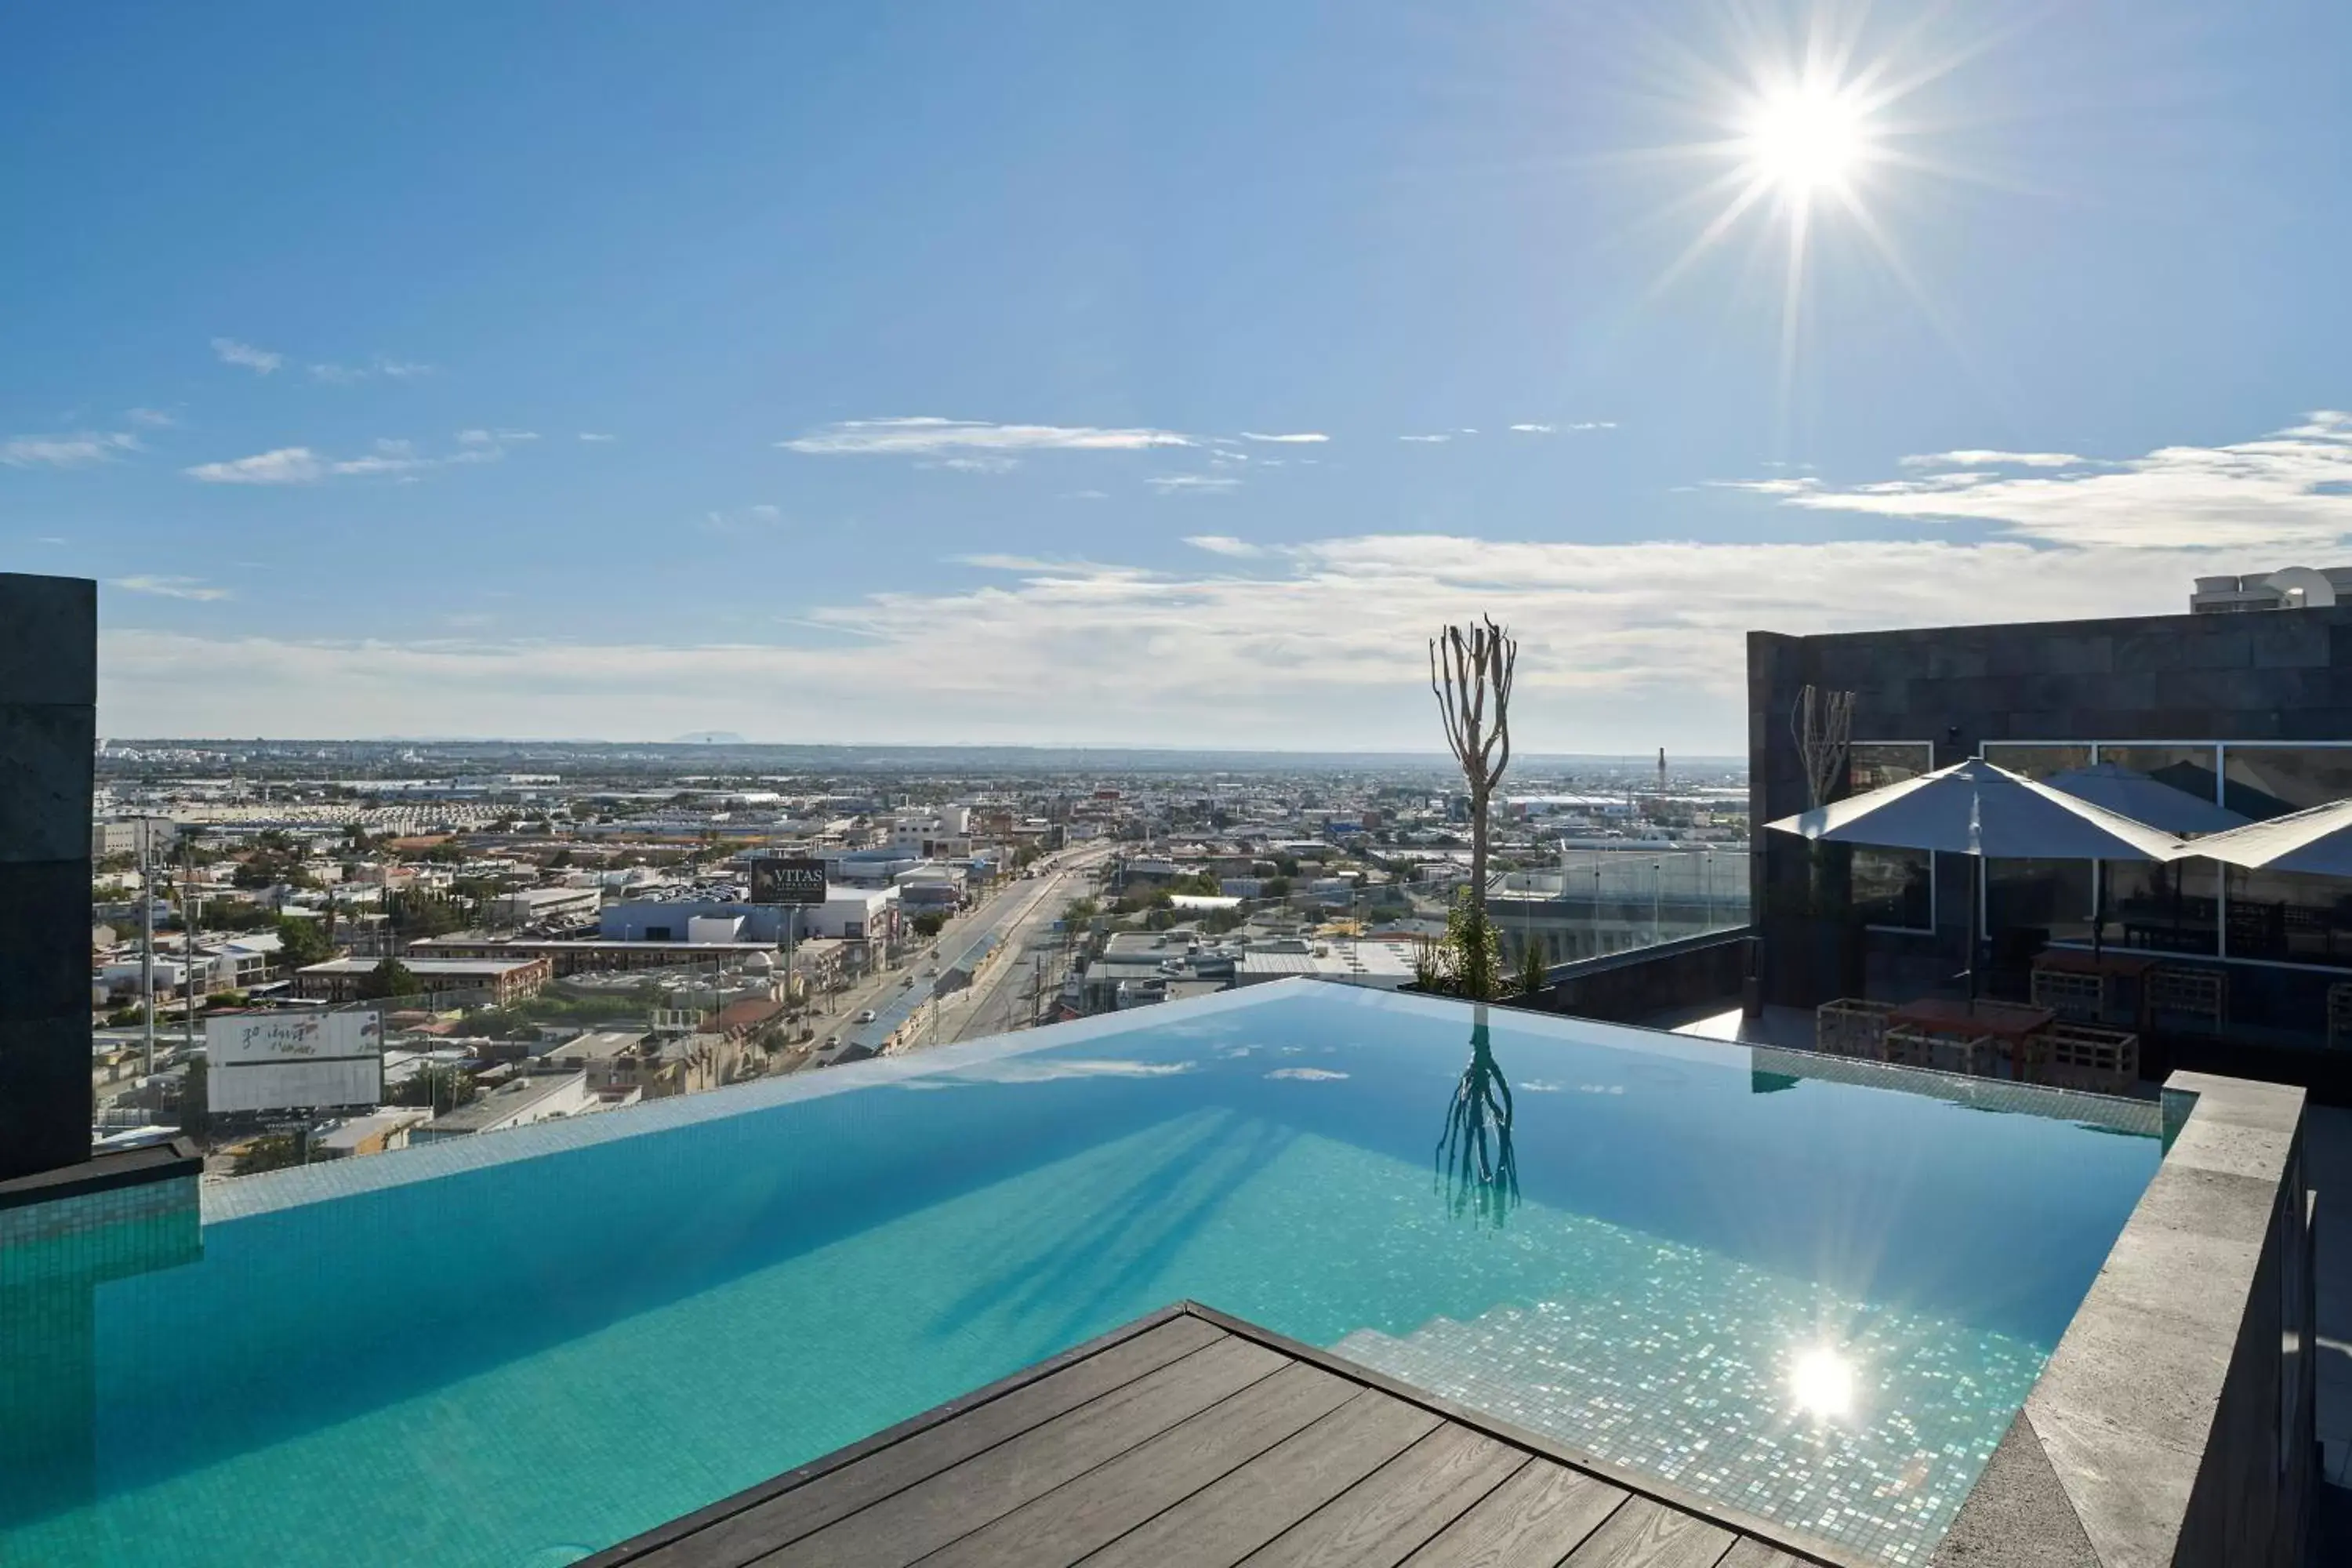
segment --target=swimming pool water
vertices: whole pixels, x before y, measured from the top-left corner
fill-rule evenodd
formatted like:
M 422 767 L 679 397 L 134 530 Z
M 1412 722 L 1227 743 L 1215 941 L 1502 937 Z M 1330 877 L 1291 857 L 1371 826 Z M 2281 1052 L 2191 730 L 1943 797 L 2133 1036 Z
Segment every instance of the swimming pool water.
M 2063 1331 L 2160 1158 L 2152 1107 L 1895 1074 L 1923 1093 L 1832 1080 L 1745 1048 L 1496 1010 L 1481 1042 L 1509 1091 L 1517 1193 L 1441 1173 L 1441 1139 L 1474 1049 L 1474 1008 L 1300 983 L 467 1142 L 212 1188 L 200 1259 L 98 1281 L 62 1270 L 0 1297 L 0 1425 L 50 1435 L 68 1461 L 0 1489 L 0 1564 L 563 1563 L 1183 1297 L 1202 1300 L 1714 1498 L 1899 1563 L 1924 1562 Z

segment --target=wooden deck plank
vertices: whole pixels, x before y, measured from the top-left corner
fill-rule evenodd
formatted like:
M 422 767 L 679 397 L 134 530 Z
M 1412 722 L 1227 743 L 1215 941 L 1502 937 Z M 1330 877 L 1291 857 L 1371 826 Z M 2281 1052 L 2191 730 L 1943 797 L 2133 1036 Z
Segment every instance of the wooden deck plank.
M 1345 1563 L 1350 1568 L 1392 1568 L 1529 1460 L 1527 1453 L 1465 1426 L 1447 1424 L 1244 1560 L 1253 1568 L 1311 1568 Z
M 1224 1331 L 1192 1317 L 1179 1317 L 859 1459 L 750 1506 L 629 1561 L 634 1568 L 737 1568 L 935 1474 L 1227 1338 Z
M 926 1558 L 925 1568 L 1064 1568 L 1239 1468 L 1361 1394 L 1360 1386 L 1304 1363 L 1296 1363 Z
M 1375 1390 L 1368 1390 L 1335 1412 L 1085 1559 L 1086 1568 L 1164 1568 L 1178 1562 L 1189 1568 L 1230 1568 L 1435 1429 L 1442 1420 L 1434 1414 Z
M 1553 1568 L 1602 1525 L 1631 1495 L 1619 1487 L 1538 1457 L 1484 1498 L 1407 1561 L 1412 1568 Z
M 1717 1568 L 1808 1568 L 1803 1560 L 1786 1551 L 1752 1537 L 1741 1537 Z
M 1593 1535 L 1565 1560 L 1560 1568 L 1716 1568 L 1737 1540 L 1731 1531 L 1711 1522 L 1646 1498 L 1633 1498 L 1619 1508 Z
M 849 1563 L 874 1568 L 908 1564 L 1292 1363 L 1286 1356 L 1237 1337 L 1228 1337 L 825 1526 L 757 1561 L 768 1568 Z

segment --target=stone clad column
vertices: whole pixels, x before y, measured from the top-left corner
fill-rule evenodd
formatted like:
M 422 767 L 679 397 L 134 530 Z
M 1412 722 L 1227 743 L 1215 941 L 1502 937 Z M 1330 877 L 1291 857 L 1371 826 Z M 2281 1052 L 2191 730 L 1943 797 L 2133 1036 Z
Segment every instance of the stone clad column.
M 95 732 L 96 584 L 89 580 L 0 573 L 0 1182 L 89 1160 L 91 1114 L 90 955 L 91 816 Z

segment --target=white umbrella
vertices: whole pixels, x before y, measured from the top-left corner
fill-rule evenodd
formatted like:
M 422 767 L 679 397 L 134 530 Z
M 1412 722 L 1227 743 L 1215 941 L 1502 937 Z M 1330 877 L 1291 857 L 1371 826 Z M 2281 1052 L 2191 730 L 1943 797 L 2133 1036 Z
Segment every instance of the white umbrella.
M 2168 862 L 2189 851 L 2175 836 L 1979 759 L 1970 760 L 1768 824 L 1768 827 L 1813 840 L 2007 858 L 2116 859 Z M 1971 997 L 1976 988 L 1976 879 L 1971 877 L 1968 973 Z
M 2059 773 L 2044 781 L 2052 787 L 2168 833 L 2181 835 L 2218 833 L 2245 825 L 2250 820 L 2242 814 L 2135 770 L 2105 763 Z M 2095 897 L 2093 944 L 2095 954 L 2103 948 L 2105 879 L 2102 872 Z M 2175 924 L 2179 920 L 2179 889 L 2175 880 Z
M 2190 853 L 2244 868 L 2352 877 L 2352 800 L 2333 802 L 2199 838 L 2187 847 Z
M 2043 781 L 2051 787 L 2164 832 L 2179 836 L 2216 833 L 2245 825 L 2250 819 L 2242 814 L 2117 763 L 2101 763 L 2059 773 Z

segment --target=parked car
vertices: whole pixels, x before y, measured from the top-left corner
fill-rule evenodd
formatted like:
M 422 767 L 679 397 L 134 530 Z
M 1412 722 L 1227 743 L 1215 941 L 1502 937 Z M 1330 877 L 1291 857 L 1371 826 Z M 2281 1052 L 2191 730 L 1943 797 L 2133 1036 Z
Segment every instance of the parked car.
M 877 1020 L 877 1013 L 871 1008 L 861 1010 L 857 1016 L 857 1022 L 861 1024 L 871 1024 Z

